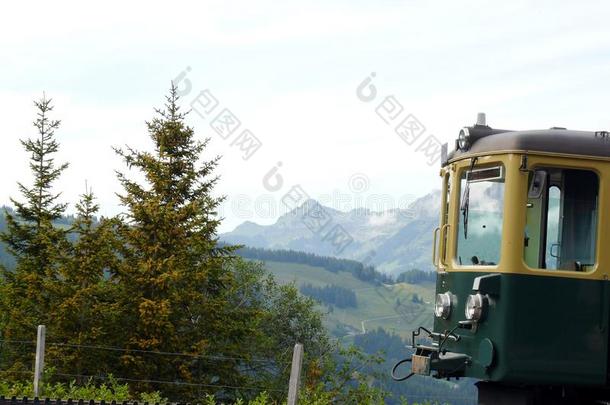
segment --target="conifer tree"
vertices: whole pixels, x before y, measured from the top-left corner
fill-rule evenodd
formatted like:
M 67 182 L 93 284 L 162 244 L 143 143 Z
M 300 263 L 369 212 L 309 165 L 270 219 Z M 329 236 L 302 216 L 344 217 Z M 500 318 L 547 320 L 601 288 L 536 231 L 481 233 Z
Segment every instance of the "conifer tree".
M 91 189 L 87 189 L 76 206 L 77 214 L 69 232 L 74 240 L 59 270 L 59 278 L 49 286 L 56 303 L 51 310 L 50 316 L 52 322 L 47 331 L 48 340 L 66 344 L 61 346 L 48 346 L 47 351 L 47 363 L 60 373 L 79 375 L 95 375 L 113 372 L 118 360 L 116 353 L 105 350 L 92 350 L 90 346 L 114 346 L 119 335 L 118 330 L 122 327 L 115 322 L 119 311 L 116 296 L 117 287 L 115 281 L 116 270 L 119 262 L 117 255 L 118 245 L 114 230 L 115 220 L 103 218 L 97 220 L 96 216 L 99 208 Z
M 0 239 L 5 243 L 9 252 L 15 257 L 16 265 L 14 270 L 2 269 L 3 280 L 0 293 L 0 324 L 3 340 L 35 340 L 37 324 L 45 323 L 52 304 L 48 290 L 49 284 L 57 277 L 59 264 L 65 252 L 67 231 L 53 225 L 53 221 L 59 219 L 66 208 L 66 204 L 58 202 L 60 194 L 53 193 L 53 184 L 67 167 L 67 163 L 57 165 L 54 157 L 59 149 L 59 144 L 55 138 L 55 131 L 60 127 L 60 121 L 51 119 L 49 115 L 53 110 L 51 99 L 44 97 L 34 103 L 38 111 L 34 124 L 38 133 L 37 137 L 20 141 L 30 156 L 30 168 L 33 175 L 33 185 L 27 186 L 18 182 L 18 186 L 24 201 L 10 199 L 15 209 L 14 214 L 5 210 L 7 230 L 0 235 Z M 4 354 L 5 361 L 7 355 L 11 358 L 8 364 L 14 369 L 31 368 L 31 347 L 21 347 Z
M 210 356 L 235 356 L 239 354 L 240 342 L 253 331 L 247 327 L 249 319 L 234 308 L 230 308 L 226 295 L 233 283 L 233 276 L 229 269 L 231 248 L 217 246 L 216 232 L 219 221 L 216 210 L 222 199 L 211 194 L 218 178 L 213 174 L 219 157 L 202 162 L 202 154 L 209 140 L 197 141 L 193 129 L 185 125 L 185 114 L 180 111 L 176 87 L 172 84 L 164 109 L 156 110 L 157 116 L 146 124 L 153 147 L 152 152 L 129 149 L 115 149 L 127 166 L 143 174 L 145 181 L 141 183 L 131 179 L 124 173 L 117 174 L 123 189 L 120 200 L 126 209 L 119 232 L 123 248 L 121 254 L 124 259 L 119 270 L 124 325 L 130 325 L 123 340 L 131 350 L 121 357 L 125 372 L 138 379 L 179 381 L 206 384 L 235 384 L 241 378 L 236 361 L 210 360 Z M 139 387 L 161 389 L 172 398 L 181 392 L 182 398 L 190 388 L 186 385 L 167 386 Z M 189 354 L 187 356 L 150 354 L 143 351 Z

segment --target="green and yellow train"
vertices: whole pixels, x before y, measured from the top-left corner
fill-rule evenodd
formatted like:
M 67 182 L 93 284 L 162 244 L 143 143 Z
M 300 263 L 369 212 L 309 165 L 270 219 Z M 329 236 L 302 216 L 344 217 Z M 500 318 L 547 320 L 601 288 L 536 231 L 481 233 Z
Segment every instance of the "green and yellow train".
M 479 404 L 586 403 L 610 398 L 609 361 L 610 284 L 610 210 L 603 208 L 610 207 L 610 133 L 603 131 L 593 132 L 568 130 L 556 127 L 546 130 L 516 131 L 494 129 L 486 125 L 484 115 L 480 113 L 477 124 L 460 130 L 454 152 L 443 154 L 441 171 L 442 187 L 440 225 L 435 231 L 433 261 L 438 270 L 433 331 L 421 328 L 413 333 L 412 373 L 442 378 L 469 377 L 479 379 Z

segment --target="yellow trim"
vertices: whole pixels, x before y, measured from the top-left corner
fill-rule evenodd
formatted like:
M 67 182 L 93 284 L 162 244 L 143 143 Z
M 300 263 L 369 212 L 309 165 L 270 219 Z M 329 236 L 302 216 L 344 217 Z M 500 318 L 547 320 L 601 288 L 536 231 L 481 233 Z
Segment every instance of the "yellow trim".
M 442 181 L 440 212 L 439 227 L 440 231 L 450 225 L 446 222 L 447 197 L 447 188 L 452 189 L 452 185 L 448 182 L 451 180 L 451 171 L 443 169 L 440 174 L 443 180 Z M 440 271 L 446 267 L 446 237 L 443 236 L 443 232 L 441 231 L 438 248 L 439 261 L 435 263 L 435 267 Z
M 540 269 L 529 267 L 522 258 L 521 266 L 524 273 L 528 273 L 546 276 L 556 276 L 585 279 L 608 279 L 608 265 L 601 266 L 610 262 L 610 256 L 601 246 L 607 246 L 608 241 L 606 236 L 606 232 L 601 231 L 609 229 L 610 224 L 606 218 L 604 207 L 606 199 L 605 191 L 609 185 L 607 184 L 610 177 L 610 162 L 593 161 L 590 159 L 580 159 L 551 156 L 536 156 L 530 155 L 528 158 L 528 169 L 532 169 L 543 166 L 550 167 L 578 169 L 589 170 L 596 173 L 599 178 L 598 213 L 596 234 L 596 245 L 595 249 L 596 263 L 589 270 L 581 272 L 561 270 Z M 523 224 L 523 228 L 525 228 L 525 219 L 526 213 L 524 209 L 523 215 L 520 219 Z M 527 178 L 526 183 L 524 193 L 527 193 Z
M 604 207 L 610 207 L 610 198 L 607 191 L 610 187 L 610 159 L 604 158 L 543 153 L 507 152 L 503 151 L 483 154 L 466 156 L 449 164 L 445 173 L 452 172 L 449 199 L 448 226 L 446 252 L 447 262 L 444 270 L 462 272 L 477 272 L 486 271 L 504 273 L 558 277 L 599 280 L 607 280 L 610 275 L 610 249 L 602 249 L 610 244 L 610 217 Z M 584 272 L 557 270 L 534 269 L 527 266 L 523 258 L 524 251 L 523 242 L 527 214 L 526 209 L 528 181 L 528 172 L 520 170 L 522 155 L 528 155 L 528 170 L 536 166 L 545 166 L 592 170 L 599 175 L 598 218 L 596 244 L 596 264 L 591 270 Z M 502 231 L 502 241 L 499 263 L 495 266 L 460 266 L 456 261 L 457 235 L 459 214 L 460 186 L 460 172 L 470 166 L 472 157 L 478 157 L 477 166 L 497 163 L 505 165 L 505 194 Z M 444 203 L 441 207 L 441 228 L 443 224 Z
M 588 160 L 605 161 L 610 162 L 610 157 L 595 156 L 589 155 L 579 155 L 551 152 L 520 150 L 516 149 L 514 150 L 509 150 L 493 151 L 474 153 L 468 153 L 448 161 L 449 164 L 473 158 L 473 157 L 490 156 L 513 154 L 533 156 L 544 156 L 557 157 L 578 160 Z
M 439 232 L 441 228 L 440 227 L 436 227 L 433 232 L 433 242 L 432 259 L 432 263 L 438 270 L 439 266 L 439 265 L 437 261 L 437 240 Z
M 440 229 L 440 239 L 445 242 L 447 235 L 447 230 L 451 228 L 449 223 L 444 223 Z M 444 249 L 443 251 L 439 251 L 439 266 L 443 268 L 447 267 L 446 260 L 446 252 Z M 442 248 L 445 249 L 446 245 L 443 241 Z

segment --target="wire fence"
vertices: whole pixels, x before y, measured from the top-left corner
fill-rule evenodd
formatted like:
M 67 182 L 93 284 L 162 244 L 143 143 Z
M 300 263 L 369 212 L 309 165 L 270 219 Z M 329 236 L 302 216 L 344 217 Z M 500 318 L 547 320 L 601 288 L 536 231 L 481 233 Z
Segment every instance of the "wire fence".
M 79 344 L 56 342 L 46 342 L 47 348 L 58 348 L 79 349 L 91 351 L 106 351 L 124 353 L 139 354 L 147 356 L 159 356 L 182 357 L 190 359 L 206 360 L 215 364 L 222 362 L 227 362 L 243 364 L 257 364 L 262 366 L 276 378 L 285 376 L 291 365 L 291 361 L 278 362 L 274 359 L 215 354 L 202 354 L 183 352 L 161 351 L 98 345 Z M 95 381 L 165 385 L 199 388 L 210 390 L 230 390 L 236 392 L 265 392 L 285 395 L 289 389 L 276 386 L 248 385 L 225 383 L 214 383 L 190 381 L 170 380 L 151 378 L 136 378 L 132 376 L 116 376 L 108 374 L 80 373 L 68 372 L 62 370 L 52 372 L 52 377 L 60 380 L 67 381 L 78 379 L 82 381 Z M 461 391 L 458 395 L 412 395 L 408 394 L 404 396 L 410 400 L 419 400 L 436 401 L 440 403 L 472 400 L 477 397 L 460 395 Z M 29 340 L 20 340 L 0 339 L 0 345 L 20 345 L 34 348 L 37 342 Z M 333 338 L 325 350 L 316 356 L 322 358 L 337 349 L 342 339 Z M 34 372 L 30 370 L 6 370 L 0 369 L 0 373 L 20 374 L 29 378 L 33 377 Z M 352 370 L 355 374 L 371 364 L 361 363 Z M 292 348 L 288 347 L 276 357 L 284 360 Z M 51 356 L 47 361 L 49 365 L 53 365 L 54 360 Z M 0 398 L 0 405 L 9 405 L 6 403 Z M 27 404 L 19 403 L 11 405 L 29 405 Z M 66 405 L 65 401 L 62 405 Z
M 218 355 L 205 355 L 181 352 L 171 352 L 139 349 L 115 347 L 111 346 L 87 345 L 53 342 L 46 342 L 46 346 L 57 347 L 65 347 L 89 349 L 136 353 L 175 356 L 180 356 L 205 359 L 238 361 L 268 363 L 274 361 L 267 359 L 252 358 Z M 10 340 L 0 339 L 0 344 L 4 343 L 13 344 L 23 344 L 35 346 L 37 341 L 15 340 Z M 283 351 L 284 355 L 291 349 L 289 348 Z
M 46 342 L 46 347 L 68 348 L 90 350 L 96 350 L 159 356 L 185 357 L 190 359 L 207 360 L 215 364 L 219 362 L 227 362 L 243 364 L 255 363 L 266 366 L 266 372 L 275 371 L 272 377 L 281 377 L 289 368 L 292 362 L 288 361 L 279 362 L 274 359 L 265 359 L 213 354 L 209 355 L 181 352 L 175 352 L 137 349 L 108 346 L 51 342 Z M 51 376 L 69 379 L 113 381 L 120 382 L 195 387 L 231 390 L 253 391 L 286 394 L 287 389 L 268 386 L 250 386 L 231 384 L 220 384 L 186 381 L 143 378 L 135 378 L 131 376 L 120 376 L 97 374 L 85 374 L 54 371 Z M 0 339 L 0 345 L 18 345 L 36 347 L 37 341 Z M 34 372 L 30 370 L 6 370 L 0 369 L 0 373 L 20 374 L 26 376 L 33 376 Z M 277 358 L 284 358 L 292 348 L 286 348 Z M 53 366 L 53 358 L 47 358 L 47 363 Z

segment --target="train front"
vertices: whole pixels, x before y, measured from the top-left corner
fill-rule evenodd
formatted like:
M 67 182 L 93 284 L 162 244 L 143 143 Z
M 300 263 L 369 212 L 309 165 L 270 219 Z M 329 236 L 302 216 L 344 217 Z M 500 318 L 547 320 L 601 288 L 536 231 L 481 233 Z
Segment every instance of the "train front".
M 610 179 L 608 161 L 560 153 L 568 142 L 595 146 L 594 133 L 567 131 L 561 128 L 541 131 L 505 131 L 491 129 L 483 122 L 460 131 L 455 150 L 444 159 L 441 174 L 443 184 L 440 224 L 434 233 L 433 261 L 438 270 L 433 331 L 420 328 L 413 332 L 412 373 L 442 378 L 465 376 L 495 382 L 541 385 L 602 386 L 607 383 L 608 345 L 608 273 L 598 265 L 607 260 L 609 237 L 602 231 L 606 216 L 597 208 L 603 204 L 603 183 Z M 547 142 L 559 142 L 546 152 Z

